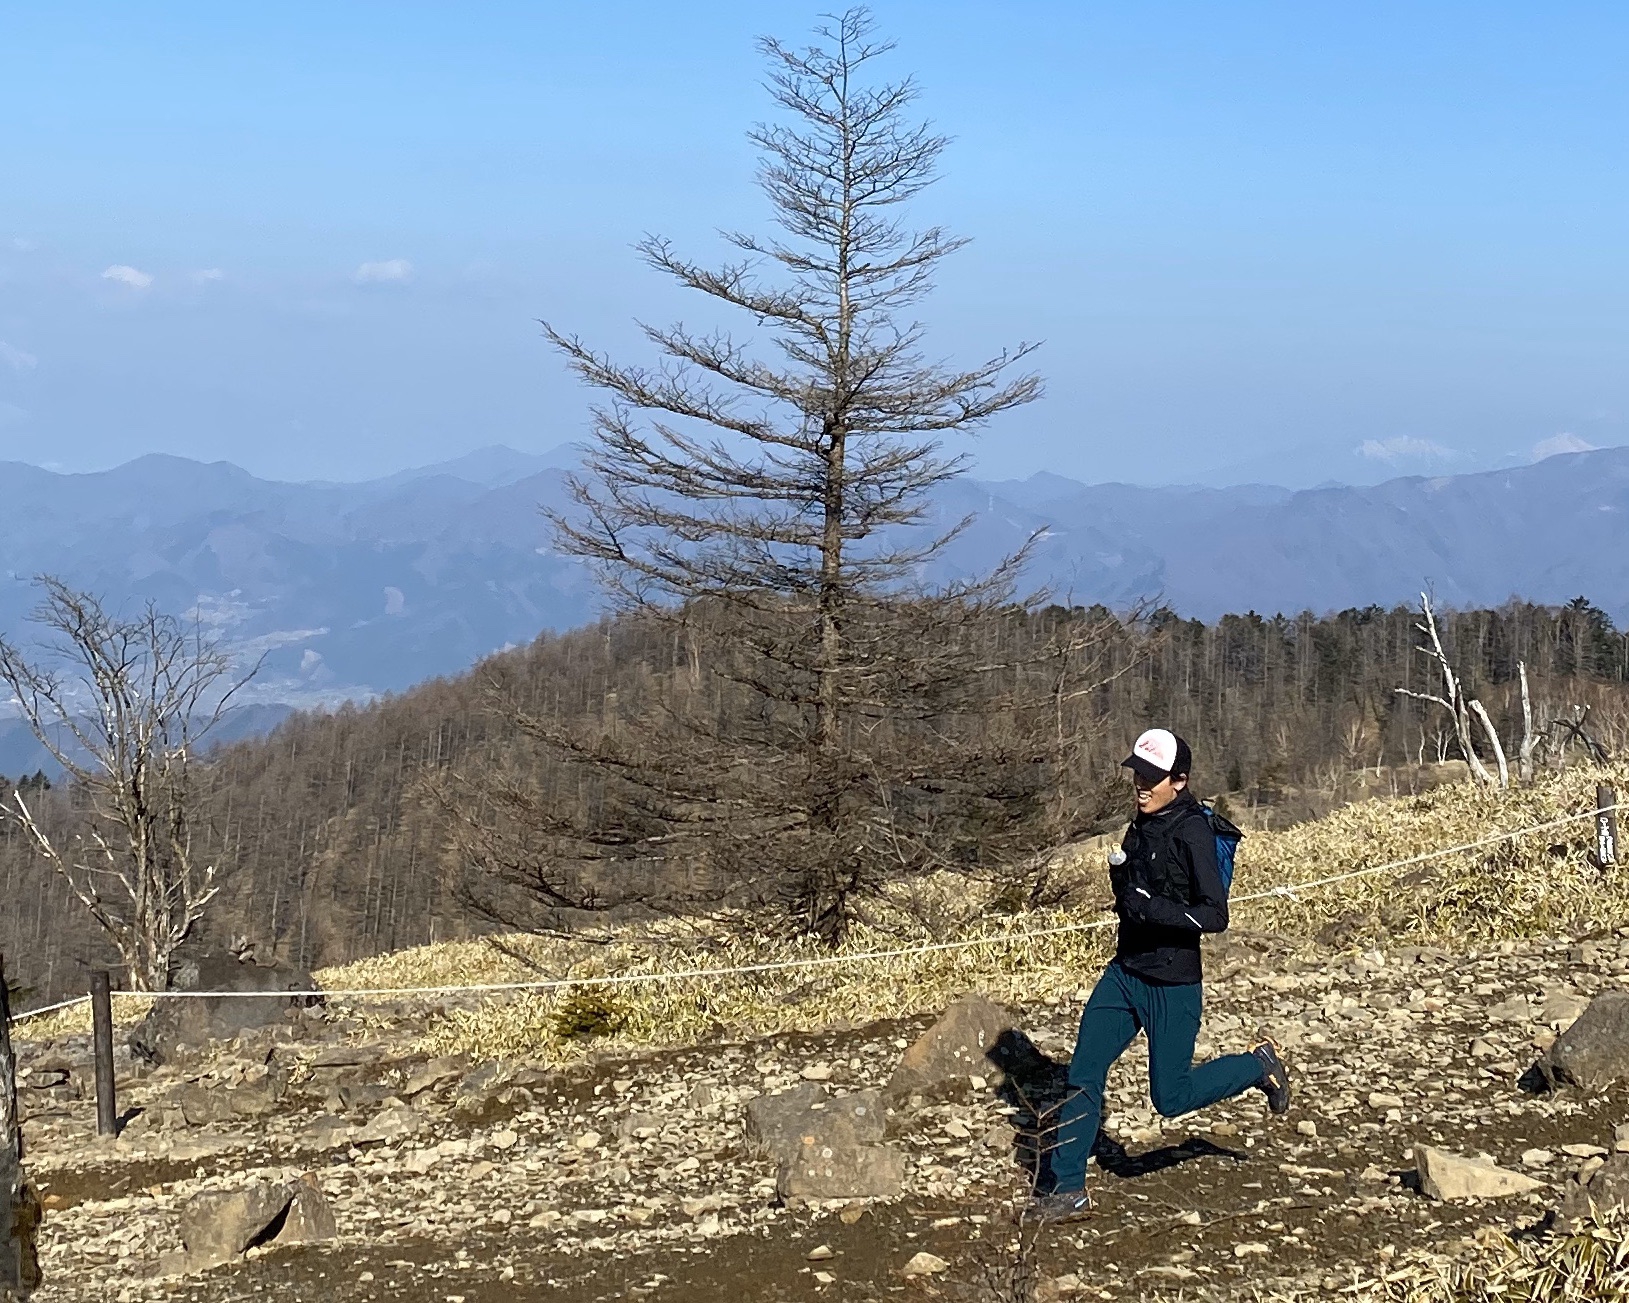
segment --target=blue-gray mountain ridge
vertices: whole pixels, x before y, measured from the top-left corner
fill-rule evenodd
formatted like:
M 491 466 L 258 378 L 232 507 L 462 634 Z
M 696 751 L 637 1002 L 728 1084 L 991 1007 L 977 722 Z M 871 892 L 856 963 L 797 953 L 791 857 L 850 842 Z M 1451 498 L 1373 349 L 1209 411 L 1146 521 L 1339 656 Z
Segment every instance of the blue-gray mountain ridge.
M 592 619 L 600 608 L 594 582 L 581 563 L 553 552 L 539 506 L 564 504 L 563 477 L 576 458 L 569 447 L 539 457 L 493 446 L 456 460 L 359 483 L 264 481 L 229 463 L 148 455 L 103 473 L 59 474 L 21 463 L 0 463 L 0 633 L 27 640 L 33 575 L 48 570 L 119 605 L 151 598 L 170 611 L 195 611 L 249 656 L 266 653 L 265 667 L 245 701 L 258 708 L 233 728 L 256 732 L 292 709 L 368 697 L 464 670 L 487 653 Z M 939 578 L 980 571 L 1042 530 L 1028 581 L 1065 601 L 1122 606 L 1155 595 L 1182 614 L 1211 619 L 1229 611 L 1288 612 L 1408 602 L 1428 583 L 1446 605 L 1496 605 L 1513 596 L 1556 603 L 1584 593 L 1621 623 L 1629 612 L 1629 447 L 1559 455 L 1527 467 L 1436 478 L 1408 477 L 1370 486 L 1293 490 L 1264 486 L 1147 488 L 1121 484 L 1088 485 L 1046 472 L 1021 481 L 960 480 L 944 487 L 933 502 L 938 520 L 974 519 L 937 564 Z M 0 720 L 0 774 L 31 768 L 16 728 Z

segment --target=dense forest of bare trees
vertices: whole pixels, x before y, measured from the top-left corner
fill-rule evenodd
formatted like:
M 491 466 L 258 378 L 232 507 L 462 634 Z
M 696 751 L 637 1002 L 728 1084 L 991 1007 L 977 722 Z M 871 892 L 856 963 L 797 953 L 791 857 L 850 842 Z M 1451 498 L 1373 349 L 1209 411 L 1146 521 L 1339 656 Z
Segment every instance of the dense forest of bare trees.
M 293 717 L 268 738 L 226 748 L 197 773 L 199 850 L 220 866 L 223 893 L 204 925 L 207 940 L 246 935 L 267 953 L 315 966 L 490 927 L 466 899 L 471 857 L 426 779 L 501 765 L 529 800 L 556 820 L 594 821 L 596 793 L 581 771 L 536 751 L 514 718 L 492 711 L 494 699 L 521 704 L 539 720 L 592 720 L 611 730 L 632 711 L 683 698 L 698 669 L 671 630 L 626 618 L 535 641 L 458 679 L 438 680 L 370 706 Z M 1402 607 L 1295 617 L 1230 616 L 1210 625 L 1161 613 L 1138 624 L 1119 624 L 1100 650 L 1102 687 L 1065 703 L 1084 742 L 1068 772 L 1035 775 L 1028 813 L 1048 837 L 1072 835 L 1123 818 L 1117 764 L 1129 739 L 1148 722 L 1168 723 L 1193 741 L 1199 791 L 1272 794 L 1284 785 L 1322 784 L 1353 768 L 1454 758 L 1452 723 L 1396 693 L 1397 686 L 1422 685 L 1430 668 L 1416 654 L 1415 611 Z M 1529 667 L 1536 715 L 1543 723 L 1588 706 L 1591 734 L 1612 751 L 1629 745 L 1629 644 L 1602 613 L 1581 600 L 1559 610 L 1514 603 L 1499 610 L 1442 613 L 1443 634 L 1454 663 L 1508 740 L 1520 733 L 1519 660 Z M 117 960 L 19 827 L 0 826 L 0 871 L 9 907 L 0 914 L 0 945 L 36 994 L 82 987 L 84 964 Z M 1010 651 L 1054 636 L 1060 619 L 1098 620 L 1104 613 L 1053 610 L 993 618 L 986 637 Z M 1002 699 L 1012 685 L 992 677 L 985 717 L 994 736 L 1018 736 L 1035 723 L 1013 719 Z M 42 790 L 30 779 L 32 804 L 58 827 L 74 818 L 67 789 Z M 688 860 L 668 867 L 700 906 L 714 885 Z M 1027 842 L 1010 826 L 989 841 L 999 855 Z M 988 830 L 968 828 L 974 860 Z

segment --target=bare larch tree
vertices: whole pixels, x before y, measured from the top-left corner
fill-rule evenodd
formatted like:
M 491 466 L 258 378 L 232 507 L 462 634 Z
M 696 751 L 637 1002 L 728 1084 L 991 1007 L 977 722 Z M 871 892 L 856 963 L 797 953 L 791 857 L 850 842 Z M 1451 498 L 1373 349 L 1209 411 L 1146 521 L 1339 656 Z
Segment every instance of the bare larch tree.
M 938 227 L 910 228 L 903 208 L 933 182 L 946 138 L 906 117 L 917 86 L 869 76 L 891 46 L 875 39 L 867 11 L 853 8 L 822 28 L 808 49 L 763 39 L 770 93 L 782 117 L 751 132 L 778 235 L 727 233 L 737 257 L 716 268 L 691 261 L 658 236 L 639 244 L 645 262 L 678 283 L 748 317 L 763 337 L 749 340 L 721 328 L 641 327 L 661 359 L 649 366 L 617 362 L 548 322 L 544 329 L 585 382 L 605 393 L 568 510 L 552 514 L 557 548 L 593 563 L 621 607 L 673 627 L 677 649 L 667 686 L 588 736 L 515 713 L 544 746 L 576 757 L 606 796 L 600 821 L 565 832 L 569 855 L 593 864 L 685 856 L 735 880 L 791 879 L 798 918 L 830 940 L 842 935 L 852 902 L 883 872 L 917 868 L 999 850 L 1021 804 L 1042 801 L 1044 758 L 1031 737 L 985 735 L 969 717 L 974 679 L 1007 676 L 1011 693 L 1081 691 L 1091 679 L 1084 618 L 1062 622 L 1047 655 L 1019 666 L 1001 645 L 1000 612 L 1011 609 L 1022 552 L 991 573 L 930 590 L 922 577 L 966 523 L 935 524 L 930 494 L 967 464 L 944 443 L 1040 396 L 1040 378 L 1021 369 L 1027 343 L 963 370 L 929 360 L 915 310 L 941 262 L 965 243 Z
M 9 806 L 36 849 L 115 945 L 133 989 L 166 990 L 175 951 L 199 923 L 219 889 L 215 862 L 194 855 L 194 825 L 198 802 L 192 786 L 200 743 L 257 668 L 233 679 L 233 659 L 195 623 L 189 625 L 149 604 L 133 619 L 110 614 L 97 598 L 47 575 L 38 581 L 46 594 L 31 618 L 49 634 L 35 656 L 0 638 L 0 677 L 37 739 L 66 774 L 68 793 L 63 819 L 49 820 L 16 788 L 9 794 Z

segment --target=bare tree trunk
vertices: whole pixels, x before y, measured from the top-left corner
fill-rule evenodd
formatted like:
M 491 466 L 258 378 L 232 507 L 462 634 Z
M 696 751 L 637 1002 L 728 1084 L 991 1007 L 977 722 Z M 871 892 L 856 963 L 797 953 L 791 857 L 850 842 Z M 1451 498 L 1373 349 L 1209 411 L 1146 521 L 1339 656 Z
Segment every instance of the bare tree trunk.
M 25 1297 L 41 1280 L 35 1241 L 42 1211 L 39 1199 L 23 1168 L 23 1144 L 16 1086 L 16 1061 L 10 1034 L 11 1011 L 4 962 L 0 959 L 0 1220 L 0 1292 L 9 1297 Z
M 1479 699 L 1472 699 L 1468 704 L 1469 709 L 1480 721 L 1494 751 L 1498 770 L 1499 786 L 1501 790 L 1509 790 L 1509 774 L 1506 756 L 1500 737 L 1491 719 Z
M 1518 777 L 1523 786 L 1531 785 L 1535 777 L 1535 754 L 1536 740 L 1533 729 L 1533 716 L 1526 662 L 1518 662 L 1523 720 L 1523 734 L 1518 755 Z

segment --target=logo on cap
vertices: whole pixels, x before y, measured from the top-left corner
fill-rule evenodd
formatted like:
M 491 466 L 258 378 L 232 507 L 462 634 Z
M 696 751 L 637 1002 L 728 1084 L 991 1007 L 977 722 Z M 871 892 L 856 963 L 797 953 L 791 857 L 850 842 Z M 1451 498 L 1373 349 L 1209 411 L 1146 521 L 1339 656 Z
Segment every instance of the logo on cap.
M 1134 753 L 1141 756 L 1160 769 L 1169 772 L 1175 762 L 1177 751 L 1177 745 L 1175 735 L 1165 729 L 1154 729 L 1144 732 L 1137 740 L 1134 747 Z

